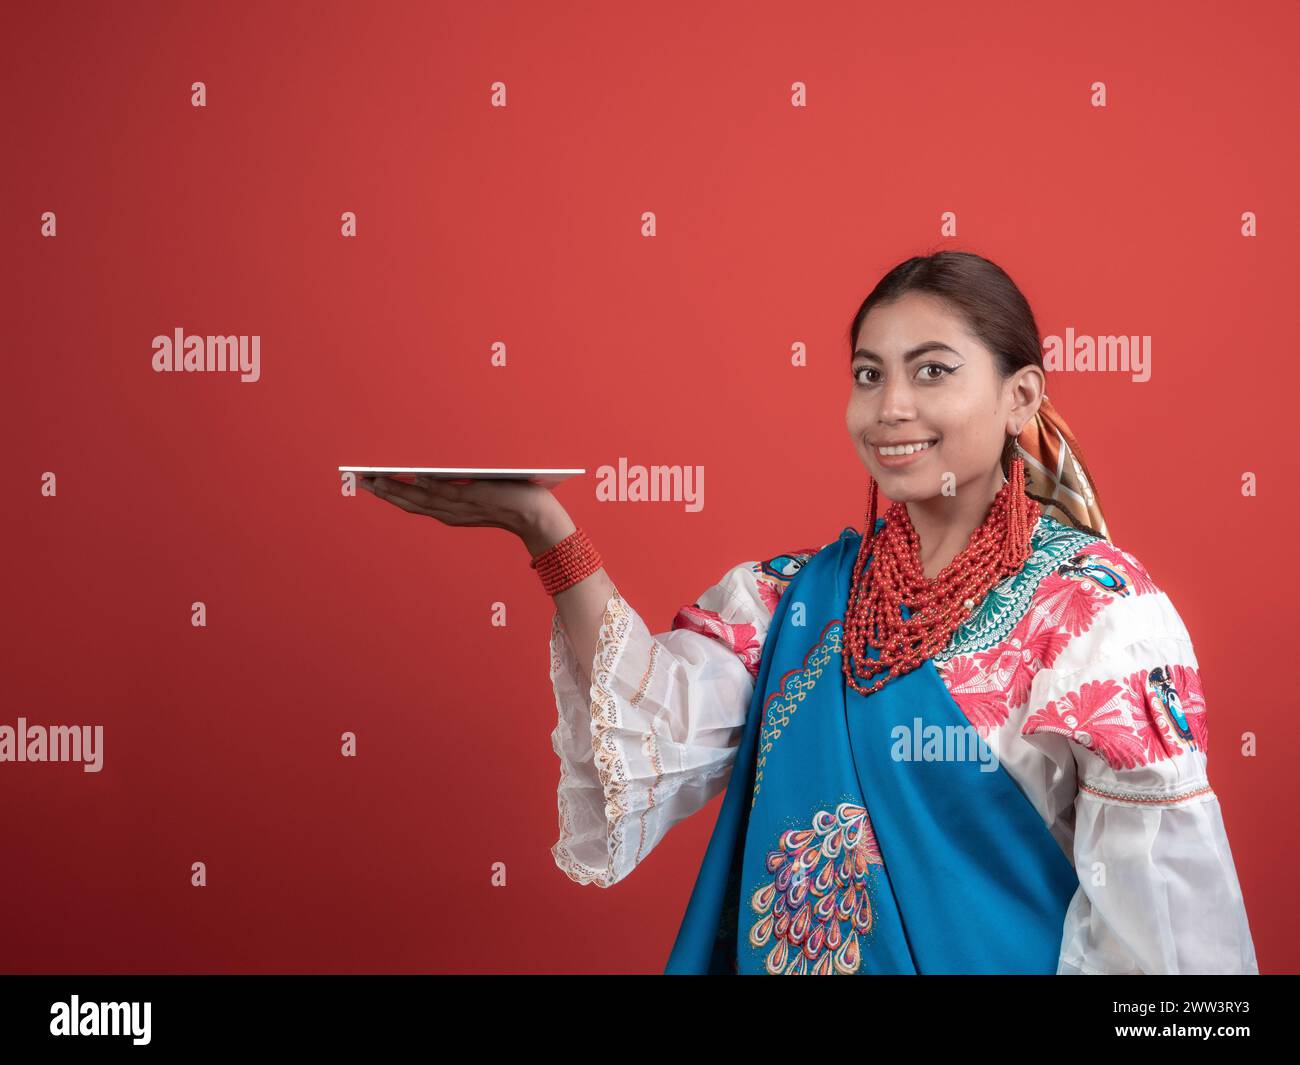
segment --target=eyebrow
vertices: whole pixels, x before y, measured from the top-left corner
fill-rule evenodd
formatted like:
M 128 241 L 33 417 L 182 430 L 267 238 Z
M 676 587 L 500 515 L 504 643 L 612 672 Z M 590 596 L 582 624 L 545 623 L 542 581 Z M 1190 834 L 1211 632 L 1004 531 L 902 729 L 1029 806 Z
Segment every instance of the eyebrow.
M 955 355 L 962 355 L 957 350 L 946 344 L 938 341 L 932 340 L 916 346 L 906 352 L 903 357 L 904 362 L 908 363 L 925 354 L 937 350 L 950 352 Z M 883 364 L 884 360 L 881 356 L 865 348 L 860 348 L 853 353 L 853 358 L 861 357 L 879 362 Z

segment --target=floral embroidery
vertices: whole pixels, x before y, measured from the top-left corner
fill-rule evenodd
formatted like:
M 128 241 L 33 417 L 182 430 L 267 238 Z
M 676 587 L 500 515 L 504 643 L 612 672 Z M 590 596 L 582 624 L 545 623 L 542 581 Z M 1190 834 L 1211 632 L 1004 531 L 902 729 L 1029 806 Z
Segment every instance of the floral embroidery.
M 1191 729 L 1196 746 L 1208 757 L 1208 716 L 1203 681 L 1199 668 L 1181 664 L 1172 664 L 1167 667 L 1168 672 L 1172 675 L 1174 687 L 1181 697 L 1181 707 Z
M 986 739 L 1027 704 L 1036 672 L 1053 666 L 1070 642 L 1090 630 L 1110 603 L 1133 596 L 1161 594 L 1147 570 L 1135 557 L 1104 540 L 1095 539 L 1074 550 L 1037 579 L 1032 600 L 1004 641 L 986 649 L 957 654 L 938 666 L 945 683 L 964 715 Z M 1062 696 L 1030 715 L 1022 727 L 1022 736 L 1046 731 L 1061 734 L 1095 753 L 1115 769 L 1136 767 L 1171 758 L 1189 749 L 1206 750 L 1208 739 L 1204 697 L 1199 671 L 1193 666 L 1166 663 L 1124 677 L 1094 680 Z
M 1112 678 L 1086 682 L 1082 687 L 1048 703 L 1045 707 L 1028 718 L 1022 730 L 1025 735 L 1043 732 L 1063 735 L 1083 747 L 1093 750 L 1112 766 L 1133 767 L 1147 761 L 1141 756 L 1142 738 L 1127 713 L 1128 704 L 1124 699 L 1122 686 Z
M 1061 638 L 1058 643 L 1044 649 L 1044 665 L 1051 665 L 1067 641 L 1088 631 L 1103 608 L 1114 599 L 1127 594 L 1127 584 L 1104 587 L 1096 580 L 1094 572 L 1083 564 L 1084 555 L 1079 554 L 1062 564 L 1042 581 L 1032 610 L 1040 628 L 1054 630 Z
M 937 667 L 942 669 L 950 659 L 995 648 L 1008 640 L 1038 597 L 1041 583 L 1062 568 L 1062 563 L 1074 557 L 1099 538 L 1063 524 L 1044 514 L 1035 527 L 1031 540 L 1031 552 L 1022 569 L 993 587 L 970 616 L 957 627 L 947 645 L 933 657 Z
M 1078 745 L 1094 752 L 1113 769 L 1128 769 L 1168 759 L 1192 748 L 1205 751 L 1208 739 L 1204 698 L 1197 669 L 1181 665 L 1162 665 L 1149 670 L 1139 670 L 1120 681 L 1107 678 L 1086 682 L 1028 717 L 1022 730 L 1023 736 L 1043 732 L 1063 735 Z
M 727 623 L 717 612 L 703 609 L 698 602 L 679 609 L 671 625 L 672 630 L 687 629 L 717 640 L 736 654 L 753 677 L 757 679 L 761 660 L 762 644 L 756 626 L 746 623 Z M 774 614 L 782 594 L 796 574 L 819 549 L 806 549 L 775 556 L 771 559 L 750 563 L 759 596 L 769 615 Z
M 779 584 L 759 579 L 757 583 L 760 598 L 764 606 L 770 614 L 774 614 L 787 584 Z
M 938 667 L 955 701 L 983 737 L 1006 723 L 1012 710 L 1024 706 L 1029 696 L 1034 676 L 1041 668 L 1049 668 L 1071 640 L 1089 630 L 1106 604 L 1131 594 L 1149 594 L 1158 590 L 1138 561 L 1101 540 L 1083 547 L 1040 578 L 1032 601 L 1005 641 L 982 651 L 957 655 Z
M 947 686 L 966 717 L 986 739 L 990 731 L 1003 726 L 1012 709 L 1027 702 L 1035 673 L 1051 664 L 1073 636 L 1087 630 L 1105 602 L 1093 586 L 1052 572 L 1040 582 L 1039 593 L 1005 642 L 987 650 L 953 658 L 941 669 Z
M 717 640 L 736 654 L 752 676 L 757 677 L 761 658 L 762 642 L 757 636 L 757 626 L 744 622 L 732 623 L 725 622 L 717 612 L 706 610 L 695 604 L 681 607 L 671 625 L 671 630 L 686 629 Z
M 750 904 L 757 917 L 747 934 L 751 946 L 759 950 L 769 946 L 764 962 L 768 974 L 854 975 L 861 967 L 862 942 L 874 928 L 874 911 L 869 889 L 870 866 L 883 864 L 867 809 L 862 805 L 843 802 L 832 811 L 818 810 L 809 829 L 790 829 L 781 834 L 778 848 L 768 853 L 764 866 L 773 879 L 752 892 Z
M 1171 664 L 1133 674 L 1126 681 L 1129 700 L 1136 711 L 1135 720 L 1146 723 L 1153 741 L 1159 743 L 1159 750 L 1152 749 L 1151 761 L 1175 756 L 1185 749 L 1198 749 L 1207 754 L 1208 738 L 1204 698 L 1198 670 L 1190 666 Z

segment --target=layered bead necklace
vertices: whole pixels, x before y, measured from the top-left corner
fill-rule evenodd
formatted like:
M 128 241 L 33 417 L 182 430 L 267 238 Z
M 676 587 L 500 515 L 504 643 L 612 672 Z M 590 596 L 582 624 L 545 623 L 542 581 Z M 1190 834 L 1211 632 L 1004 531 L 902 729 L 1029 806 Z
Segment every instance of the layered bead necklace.
M 845 621 L 844 675 L 851 686 L 865 696 L 880 689 L 890 678 L 911 671 L 945 647 L 958 626 L 970 615 L 993 586 L 1022 569 L 1031 551 L 1030 538 L 1042 512 L 1041 504 L 1025 495 L 1024 460 L 1018 455 L 1010 462 L 1010 475 L 997 494 L 983 523 L 974 531 L 966 547 L 933 579 L 924 577 L 919 555 L 919 540 L 905 505 L 897 501 L 888 509 L 880 536 L 875 536 L 878 487 L 873 477 L 870 488 L 867 522 L 855 566 Z M 853 674 L 857 673 L 867 682 L 881 671 L 886 674 L 865 688 Z M 879 659 L 871 659 L 866 652 L 867 644 L 881 652 Z M 902 619 L 901 604 L 909 606 L 910 618 Z M 874 558 L 863 576 L 865 563 L 874 553 Z

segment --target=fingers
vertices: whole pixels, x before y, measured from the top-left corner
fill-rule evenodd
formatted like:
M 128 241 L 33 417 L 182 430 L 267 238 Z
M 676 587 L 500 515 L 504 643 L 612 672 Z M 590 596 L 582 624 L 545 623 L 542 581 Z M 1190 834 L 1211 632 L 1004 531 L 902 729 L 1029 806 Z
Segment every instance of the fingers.
M 430 502 L 424 489 L 380 476 L 373 479 L 370 489 L 377 497 L 384 499 L 409 512 L 430 515 L 426 505 Z
M 457 493 L 449 492 L 449 488 L 474 483 L 471 479 L 450 479 L 437 478 L 430 475 L 416 474 L 415 479 L 416 483 L 428 491 L 445 495 L 453 499 Z
M 375 480 L 373 488 L 376 494 L 385 497 L 400 497 L 412 502 L 411 494 L 412 490 L 421 491 L 414 486 L 400 481 L 383 476 L 379 476 Z
M 437 514 L 429 510 L 420 499 L 412 498 L 412 494 L 419 492 L 419 489 L 413 489 L 408 485 L 404 485 L 399 481 L 390 481 L 385 484 L 375 484 L 372 491 L 378 498 L 383 499 L 411 514 L 420 514 L 428 518 L 438 518 Z M 380 481 L 387 480 L 380 476 Z
M 431 516 L 424 508 L 414 503 L 400 497 L 390 495 L 382 497 L 399 508 L 411 513 L 418 514 L 424 516 Z
M 431 492 L 416 485 L 409 485 L 402 481 L 395 481 L 389 477 L 370 477 L 367 488 L 378 497 L 411 514 L 420 514 L 428 518 L 434 518 L 447 525 L 459 524 L 458 516 L 447 510 L 444 500 L 435 489 Z

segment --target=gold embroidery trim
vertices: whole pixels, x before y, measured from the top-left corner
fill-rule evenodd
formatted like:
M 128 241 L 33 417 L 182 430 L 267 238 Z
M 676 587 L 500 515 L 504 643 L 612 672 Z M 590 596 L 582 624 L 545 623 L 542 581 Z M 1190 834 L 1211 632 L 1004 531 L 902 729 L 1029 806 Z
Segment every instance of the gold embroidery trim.
M 759 744 L 751 803 L 751 810 L 755 806 L 762 784 L 768 755 L 802 703 L 823 673 L 832 657 L 842 653 L 842 629 L 837 621 L 817 645 L 810 649 L 801 668 L 789 672 L 778 680 L 776 689 L 770 699 L 758 709 L 762 717 L 760 721 Z
M 627 770 L 611 734 L 617 724 L 617 704 L 609 685 L 610 672 L 632 622 L 631 612 L 616 589 L 612 592 L 599 629 L 589 696 L 593 726 L 592 742 L 594 762 L 604 795 L 608 842 L 608 860 L 605 869 L 595 869 L 576 859 L 564 841 L 572 835 L 571 821 L 563 791 L 559 793 L 559 811 L 561 838 L 551 850 L 558 867 L 575 882 L 583 884 L 595 883 L 604 888 L 615 883 L 614 857 L 621 847 L 626 813 Z M 572 650 L 567 647 L 565 653 L 571 656 Z
M 1171 795 L 1155 796 L 1147 794 L 1098 787 L 1080 781 L 1078 790 L 1087 792 L 1100 798 L 1153 805 L 1171 805 L 1207 793 L 1212 793 L 1211 787 L 1208 783 L 1193 785 L 1189 790 Z
M 663 768 L 656 729 L 659 718 L 652 719 L 650 730 L 644 733 L 643 739 L 645 752 L 655 771 L 655 778 L 649 786 L 647 808 L 643 810 L 639 823 L 640 832 L 634 866 L 643 860 L 646 837 L 646 819 L 651 809 L 655 808 L 655 790 L 663 779 Z M 637 693 L 631 701 L 631 705 L 638 706 L 645 696 L 655 669 L 662 645 L 657 641 L 652 641 L 647 667 L 639 684 Z

